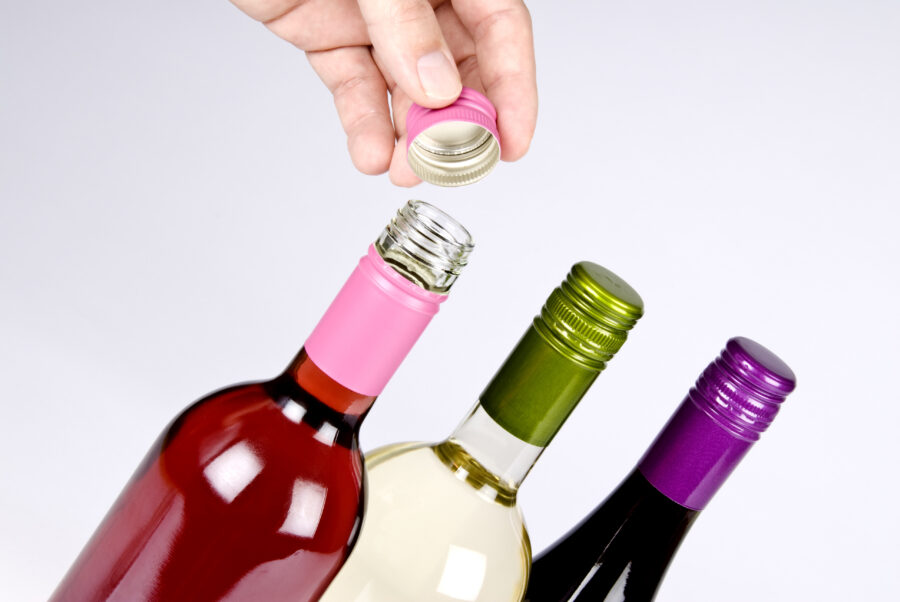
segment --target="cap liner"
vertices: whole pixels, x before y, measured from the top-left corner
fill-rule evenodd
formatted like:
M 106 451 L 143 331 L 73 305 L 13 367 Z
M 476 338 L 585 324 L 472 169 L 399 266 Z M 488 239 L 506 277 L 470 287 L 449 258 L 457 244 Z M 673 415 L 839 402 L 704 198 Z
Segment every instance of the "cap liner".
M 496 166 L 500 158 L 499 132 L 496 121 L 496 110 L 485 96 L 470 88 L 464 88 L 459 98 L 450 106 L 439 109 L 429 109 L 413 103 L 407 115 L 407 160 L 414 173 L 423 180 L 442 186 L 458 186 L 473 183 L 483 178 Z M 427 133 L 436 126 L 447 125 L 454 123 L 471 124 L 482 128 L 487 135 L 476 135 L 466 128 L 461 132 L 454 132 L 453 127 Z M 454 139 L 454 133 L 461 135 Z

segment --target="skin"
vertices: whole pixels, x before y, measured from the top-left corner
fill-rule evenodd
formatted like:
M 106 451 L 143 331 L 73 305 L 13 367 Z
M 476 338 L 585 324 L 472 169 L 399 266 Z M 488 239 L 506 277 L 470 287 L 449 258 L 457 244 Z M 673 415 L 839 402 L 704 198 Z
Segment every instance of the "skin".
M 353 163 L 361 172 L 374 175 L 389 171 L 391 182 L 401 186 L 411 186 L 420 182 L 407 165 L 405 116 L 412 102 L 435 109 L 453 103 L 464 84 L 485 93 L 497 109 L 503 160 L 514 161 L 526 154 L 536 126 L 537 95 L 533 38 L 530 14 L 521 0 L 300 0 L 231 0 L 239 9 L 306 53 L 310 64 L 333 95 Z

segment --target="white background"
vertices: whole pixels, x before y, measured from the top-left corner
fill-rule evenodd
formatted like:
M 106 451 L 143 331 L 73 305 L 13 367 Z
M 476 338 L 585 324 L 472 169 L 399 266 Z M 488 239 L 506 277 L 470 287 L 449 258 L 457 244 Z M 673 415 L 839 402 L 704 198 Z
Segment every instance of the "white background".
M 897 436 L 898 289 L 900 170 L 900 5 L 893 1 L 641 2 L 533 2 L 542 113 L 531 151 L 519 164 L 502 164 L 483 183 L 449 191 L 424 184 L 410 192 L 353 171 L 330 97 L 299 53 L 221 0 L 192 2 L 3 2 L 0 11 L 0 600 L 46 599 L 160 430 L 190 401 L 225 384 L 275 375 L 290 360 L 366 248 L 396 209 L 410 196 L 435 203 L 465 222 L 478 241 L 471 263 L 439 315 L 382 396 L 362 431 L 364 449 L 401 439 L 439 440 L 454 428 L 569 266 L 582 258 L 599 262 L 626 278 L 646 299 L 647 315 L 528 478 L 519 498 L 538 552 L 600 502 L 626 474 L 702 369 L 733 334 L 753 337 L 778 352 L 797 372 L 800 384 L 775 423 L 698 520 L 671 568 L 659 601 L 881 600 L 898 593 Z

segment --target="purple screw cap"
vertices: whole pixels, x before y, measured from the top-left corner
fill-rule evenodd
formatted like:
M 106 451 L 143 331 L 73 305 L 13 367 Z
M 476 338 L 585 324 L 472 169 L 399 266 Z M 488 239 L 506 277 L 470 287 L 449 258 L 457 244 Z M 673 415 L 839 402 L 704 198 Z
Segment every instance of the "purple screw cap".
M 736 337 L 729 340 L 717 359 L 707 367 L 640 462 L 637 467 L 653 486 L 676 503 L 698 510 L 703 508 L 731 473 L 752 445 L 770 425 L 787 395 L 795 388 L 796 380 L 790 368 L 773 353 L 758 343 L 743 337 Z
M 721 426 L 730 431 L 736 436 L 754 442 L 770 425 L 787 395 L 793 391 L 796 385 L 796 379 L 792 370 L 777 356 L 759 343 L 744 337 L 736 337 L 729 340 L 718 358 L 712 362 L 702 374 L 689 394 L 690 399 Z

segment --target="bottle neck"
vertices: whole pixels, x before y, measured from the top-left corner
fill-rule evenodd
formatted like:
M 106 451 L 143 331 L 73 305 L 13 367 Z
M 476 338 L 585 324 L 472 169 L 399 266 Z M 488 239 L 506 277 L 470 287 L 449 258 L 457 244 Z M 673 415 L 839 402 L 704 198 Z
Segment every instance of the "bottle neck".
M 754 441 L 741 438 L 723 428 L 688 397 L 677 409 L 638 464 L 637 469 L 661 493 L 681 506 L 694 510 L 702 510 L 733 471 L 752 445 Z
M 357 266 L 305 343 L 305 351 L 319 369 L 340 385 L 362 396 L 378 396 L 438 310 L 446 295 L 425 290 L 407 279 L 385 262 L 373 245 Z
M 479 402 L 447 440 L 437 446 L 436 453 L 455 472 L 484 493 L 502 503 L 514 504 L 517 490 L 544 449 L 519 439 L 496 422 Z
M 593 383 L 600 372 L 600 368 L 588 367 L 560 351 L 536 326 L 540 321 L 540 317 L 529 328 L 482 393 L 480 400 L 482 408 L 497 424 L 515 437 L 533 446 L 540 448 L 546 447 Z
M 375 395 L 363 395 L 345 387 L 333 379 L 316 365 L 309 357 L 304 347 L 298 354 L 285 371 L 285 375 L 305 391 L 332 410 L 355 420 L 360 420 L 367 412 L 376 399 Z
M 469 233 L 454 219 L 427 203 L 411 201 L 398 212 L 361 260 L 304 345 L 307 354 L 319 369 L 342 386 L 363 396 L 378 396 L 435 314 L 466 262 L 473 246 Z
M 639 463 L 637 468 L 656 489 L 673 501 L 689 509 L 702 510 L 752 446 L 773 421 L 787 395 L 794 389 L 796 380 L 790 368 L 769 350 L 750 339 L 736 337 L 728 341 L 724 350 L 703 372 Z
M 420 201 L 411 201 L 401 209 L 375 241 L 374 246 L 381 258 L 407 279 L 428 291 L 446 294 L 457 279 L 473 248 L 471 236 L 462 225 L 435 207 Z
M 599 370 L 582 365 L 562 353 L 532 324 L 487 386 L 475 407 L 448 439 L 437 447 L 436 452 L 443 461 L 472 485 L 501 502 L 514 503 L 517 490 L 545 448 L 599 374 Z

